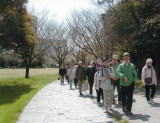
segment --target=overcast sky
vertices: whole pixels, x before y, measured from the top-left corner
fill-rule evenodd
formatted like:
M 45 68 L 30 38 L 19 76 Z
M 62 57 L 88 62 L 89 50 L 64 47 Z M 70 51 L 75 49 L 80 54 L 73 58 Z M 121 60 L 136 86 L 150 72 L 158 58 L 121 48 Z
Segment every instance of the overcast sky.
M 62 21 L 67 17 L 71 15 L 71 14 L 74 10 L 89 9 L 93 10 L 97 8 L 96 7 L 93 3 L 92 0 L 29 0 L 28 7 L 29 8 L 33 8 L 37 11 L 39 11 L 39 12 L 45 9 L 49 11 L 51 17 L 57 18 L 55 19 L 58 21 Z

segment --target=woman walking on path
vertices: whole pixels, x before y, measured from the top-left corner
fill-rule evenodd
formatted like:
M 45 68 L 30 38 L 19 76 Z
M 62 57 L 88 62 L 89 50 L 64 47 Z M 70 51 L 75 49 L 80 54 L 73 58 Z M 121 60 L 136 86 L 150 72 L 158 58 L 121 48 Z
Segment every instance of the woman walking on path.
M 83 82 L 85 79 L 85 68 L 83 67 L 83 63 L 81 60 L 78 64 L 78 68 L 76 70 L 75 78 L 76 78 L 78 82 L 79 92 L 80 96 L 83 96 L 82 91 L 82 86 Z
M 70 65 L 69 70 L 68 68 L 67 74 L 69 81 L 70 88 L 72 91 L 72 86 L 74 82 L 76 69 L 75 69 L 73 65 Z
M 104 68 L 102 68 L 102 69 L 99 73 L 99 79 L 101 82 L 101 88 L 103 89 L 103 93 L 104 101 L 105 112 L 108 113 L 111 108 L 112 110 L 112 106 L 114 94 L 113 84 L 111 82 L 111 78 L 112 80 L 115 76 L 114 72 L 112 67 L 109 66 L 109 62 L 107 60 L 103 60 L 103 64 Z
M 75 89 L 79 89 L 78 88 L 77 86 L 78 82 L 76 78 L 75 76 L 74 81 Z M 76 71 L 78 67 L 78 65 L 76 63 L 74 66 L 75 72 L 76 72 Z M 76 74 L 76 73 L 75 73 L 75 74 Z
M 120 79 L 121 90 L 122 104 L 122 109 L 125 114 L 127 114 L 132 115 L 131 108 L 132 110 L 133 95 L 134 87 L 134 83 L 137 79 L 137 74 L 134 64 L 133 65 L 130 61 L 130 58 L 129 53 L 124 53 L 123 58 L 124 62 L 119 65 L 117 71 L 119 75 Z
M 100 88 L 101 82 L 99 79 L 99 75 L 98 77 L 100 69 L 97 69 L 97 71 L 94 76 L 94 82 L 95 88 L 97 95 L 97 103 L 100 104 L 101 97 L 103 100 L 103 91 L 101 87 Z
M 146 97 L 148 103 L 151 104 L 153 103 L 153 99 L 155 95 L 156 91 L 157 81 L 156 73 L 154 67 L 152 65 L 153 62 L 152 59 L 150 59 L 150 58 L 146 60 L 146 65 L 143 67 L 142 72 L 142 82 L 145 87 Z
M 94 75 L 96 72 L 96 68 L 94 62 L 91 62 L 89 66 L 87 67 L 86 74 L 90 88 L 90 96 L 93 97 L 93 87 L 94 79 Z
M 63 65 L 61 65 L 59 71 L 60 78 L 61 80 L 61 84 L 64 84 L 64 79 L 67 71 L 66 70 L 65 66 Z

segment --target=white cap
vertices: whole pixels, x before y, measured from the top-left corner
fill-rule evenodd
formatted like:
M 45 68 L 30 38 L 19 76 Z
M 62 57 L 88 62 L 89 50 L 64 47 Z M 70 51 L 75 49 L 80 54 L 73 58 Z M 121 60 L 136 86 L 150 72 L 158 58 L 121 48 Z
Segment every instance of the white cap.
M 146 63 L 151 62 L 152 62 L 154 61 L 150 58 L 149 57 L 146 61 Z
M 115 59 L 119 59 L 119 56 L 117 55 L 113 55 L 113 57 L 111 58 Z
M 80 61 L 79 60 L 78 64 L 82 64 L 84 62 Z

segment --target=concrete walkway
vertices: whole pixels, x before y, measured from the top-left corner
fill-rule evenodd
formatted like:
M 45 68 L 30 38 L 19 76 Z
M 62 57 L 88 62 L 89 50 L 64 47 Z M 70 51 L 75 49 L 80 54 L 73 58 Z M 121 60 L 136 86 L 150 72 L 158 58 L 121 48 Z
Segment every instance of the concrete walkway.
M 25 108 L 20 117 L 17 123 L 113 123 L 114 121 L 107 116 L 102 109 L 98 107 L 96 103 L 91 99 L 86 96 L 87 97 L 79 97 L 78 92 L 78 90 L 69 90 L 69 85 L 60 85 L 60 84 L 59 80 L 48 85 L 35 95 L 31 101 Z
M 155 97 L 154 102 L 152 105 L 148 104 L 145 97 L 145 90 L 143 89 L 136 89 L 134 93 L 134 101 L 132 109 L 132 111 L 134 115 L 132 116 L 127 117 L 124 115 L 123 114 L 121 108 L 120 109 L 118 105 L 113 106 L 115 111 L 115 114 L 122 118 L 123 119 L 129 120 L 129 123 L 160 123 L 160 93 L 158 90 Z
M 104 107 L 98 107 L 96 103 L 96 99 L 91 99 L 87 96 L 83 97 L 79 97 L 78 90 L 69 90 L 69 85 L 60 85 L 60 84 L 59 80 L 48 85 L 44 88 L 36 95 L 35 95 L 31 101 L 26 107 L 22 113 L 17 123 L 114 123 L 117 121 L 114 121 L 108 116 L 104 113 L 103 108 Z M 132 116 L 125 116 L 121 110 L 121 106 L 117 105 L 113 105 L 113 115 L 111 116 L 115 116 L 129 121 L 129 123 L 159 123 L 160 121 L 160 93 L 158 92 L 155 99 L 155 104 L 151 105 L 147 103 L 145 98 L 144 89 L 136 89 L 134 95 L 134 101 L 132 111 L 134 115 Z

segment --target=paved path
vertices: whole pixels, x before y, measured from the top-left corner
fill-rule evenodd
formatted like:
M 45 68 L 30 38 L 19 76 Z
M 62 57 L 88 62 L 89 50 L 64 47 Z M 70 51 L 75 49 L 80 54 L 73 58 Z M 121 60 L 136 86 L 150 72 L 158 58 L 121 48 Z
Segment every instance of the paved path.
M 78 90 L 69 90 L 69 86 L 68 85 L 62 86 L 57 82 L 53 82 L 44 88 L 36 95 L 35 95 L 31 101 L 26 107 L 22 113 L 17 123 L 113 123 L 113 121 L 104 113 L 102 109 L 98 107 L 94 101 L 87 97 L 79 97 L 78 94 Z
M 154 100 L 155 103 L 152 105 L 151 105 L 146 102 L 145 93 L 144 89 L 136 89 L 134 95 L 134 101 L 132 111 L 134 115 L 129 117 L 127 117 L 123 115 L 122 116 L 122 112 L 121 108 L 118 107 L 120 106 L 114 106 L 115 112 L 116 114 L 124 119 L 130 120 L 129 121 L 129 123 L 160 123 L 160 92 L 157 92 L 156 96 Z
M 36 95 L 35 95 L 31 101 L 26 107 L 22 113 L 17 123 L 112 123 L 116 122 L 114 121 L 108 116 L 103 112 L 103 107 L 98 107 L 95 99 L 91 99 L 88 97 L 79 97 L 78 94 L 78 90 L 69 90 L 69 85 L 61 86 L 58 81 L 52 83 L 48 85 L 44 88 Z M 144 95 L 144 90 L 137 90 L 136 88 L 134 96 L 133 111 L 134 115 L 129 117 L 123 115 L 121 108 L 118 104 L 113 106 L 114 107 L 113 114 L 122 118 L 123 119 L 129 120 L 129 123 L 159 123 L 160 121 L 160 93 L 157 93 L 155 100 L 155 102 L 153 105 L 149 105 L 146 101 Z

